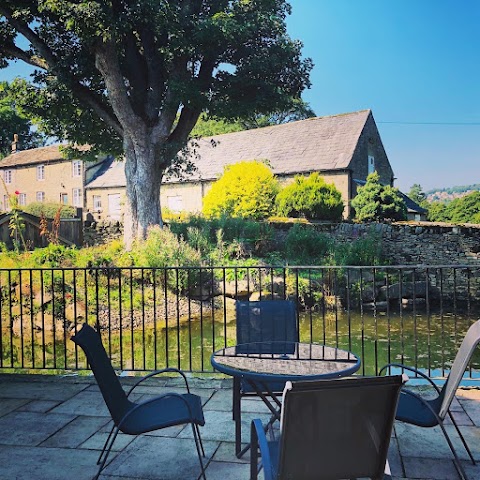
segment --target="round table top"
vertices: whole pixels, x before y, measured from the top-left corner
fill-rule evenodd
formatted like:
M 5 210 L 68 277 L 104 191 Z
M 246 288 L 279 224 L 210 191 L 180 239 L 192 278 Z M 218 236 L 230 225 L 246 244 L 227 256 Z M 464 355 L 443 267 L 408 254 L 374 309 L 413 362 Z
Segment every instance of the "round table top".
M 357 371 L 360 366 L 360 359 L 351 352 L 320 344 L 292 342 L 256 342 L 229 347 L 216 351 L 211 358 L 212 366 L 220 372 L 234 376 L 239 376 L 255 380 L 272 381 L 276 380 L 289 381 L 323 379 L 347 376 Z

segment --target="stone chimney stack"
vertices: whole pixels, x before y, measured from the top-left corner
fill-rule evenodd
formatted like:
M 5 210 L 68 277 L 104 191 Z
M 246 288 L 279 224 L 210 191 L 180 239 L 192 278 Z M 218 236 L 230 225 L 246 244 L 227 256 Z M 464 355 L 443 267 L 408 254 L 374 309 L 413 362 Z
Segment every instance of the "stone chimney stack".
M 14 136 L 13 141 L 11 145 L 11 153 L 13 154 L 20 150 L 19 139 L 18 133 L 17 135 L 15 132 Z

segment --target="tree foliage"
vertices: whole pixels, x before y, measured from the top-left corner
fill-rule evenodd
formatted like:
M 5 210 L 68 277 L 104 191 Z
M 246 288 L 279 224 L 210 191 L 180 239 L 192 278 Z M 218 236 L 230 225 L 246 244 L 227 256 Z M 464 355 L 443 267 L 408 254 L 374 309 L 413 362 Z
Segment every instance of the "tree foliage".
M 276 199 L 277 213 L 282 216 L 299 217 L 303 217 L 311 219 L 337 221 L 341 220 L 344 207 L 340 191 L 338 191 L 334 184 L 327 184 L 323 178 L 317 173 L 313 173 L 307 177 L 303 176 L 296 176 L 293 183 L 287 186 L 280 191 Z
M 480 191 L 476 191 L 469 194 L 455 199 L 449 203 L 433 202 L 428 205 L 428 220 L 435 222 L 466 223 L 476 223 L 480 224 Z
M 45 137 L 41 132 L 32 129 L 33 124 L 30 118 L 20 109 L 15 100 L 14 92 L 11 86 L 8 82 L 0 82 L 0 158 L 11 153 L 11 145 L 13 140 L 14 134 L 18 134 L 21 148 L 23 149 L 34 148 L 44 145 Z M 18 85 L 27 83 L 17 80 Z
M 355 218 L 359 221 L 382 221 L 387 219 L 394 220 L 405 220 L 407 217 L 407 210 L 404 202 L 397 189 L 389 185 L 383 186 L 379 180 L 379 175 L 376 171 L 367 176 L 366 184 L 358 188 L 356 196 L 352 199 L 351 204 L 355 211 Z
M 420 184 L 413 184 L 407 196 L 413 201 L 419 205 L 423 207 L 426 201 L 426 195 L 422 188 Z
M 290 38 L 286 31 L 286 16 L 291 12 L 287 0 L 140 0 L 136 2 L 72 1 L 65 0 L 28 2 L 21 0 L 3 0 L 0 4 L 0 67 L 12 59 L 20 59 L 36 67 L 33 85 L 19 92 L 25 107 L 43 120 L 43 127 L 58 138 L 91 145 L 90 154 L 124 152 L 127 198 L 125 217 L 125 239 L 144 238 L 150 225 L 162 223 L 159 196 L 163 176 L 169 169 L 178 174 L 185 170 L 184 155 L 180 155 L 200 114 L 205 110 L 213 118 L 237 119 L 289 110 L 293 102 L 309 84 L 310 60 L 301 57 L 301 43 Z M 23 50 L 15 39 L 22 35 L 30 44 Z
M 278 183 L 271 170 L 266 164 L 259 160 L 240 162 L 226 167 L 223 174 L 212 186 L 205 196 L 203 202 L 203 213 L 208 217 L 217 217 L 225 216 L 258 219 L 270 216 L 273 210 L 275 198 L 279 190 Z

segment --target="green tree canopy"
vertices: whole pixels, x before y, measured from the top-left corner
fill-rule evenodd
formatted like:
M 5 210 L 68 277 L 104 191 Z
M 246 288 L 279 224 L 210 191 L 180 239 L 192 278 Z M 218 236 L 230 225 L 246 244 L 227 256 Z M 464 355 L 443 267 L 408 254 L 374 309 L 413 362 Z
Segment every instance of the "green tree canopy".
M 135 2 L 75 1 L 62 0 L 27 2 L 23 0 L 3 0 L 0 4 L 0 67 L 11 59 L 19 59 L 36 67 L 34 86 L 23 92 L 24 104 L 49 127 L 49 133 L 59 138 L 93 146 L 90 153 L 123 151 L 125 158 L 126 188 L 125 237 L 127 245 L 135 238 L 145 238 L 149 225 L 162 224 L 159 194 L 162 180 L 168 169 L 177 174 L 185 170 L 184 155 L 177 155 L 186 146 L 190 133 L 201 113 L 206 110 L 212 117 L 234 119 L 288 110 L 309 84 L 310 60 L 301 57 L 301 43 L 290 38 L 286 30 L 286 16 L 291 12 L 287 0 L 140 0 Z M 21 36 L 30 44 L 22 49 L 16 39 Z
M 426 195 L 423 190 L 420 184 L 413 184 L 407 196 L 413 201 L 419 205 L 423 206 L 426 200 Z
M 293 183 L 287 186 L 281 190 L 276 199 L 277 211 L 280 216 L 304 217 L 312 219 L 338 221 L 341 220 L 344 207 L 340 191 L 337 190 L 334 184 L 327 184 L 324 179 L 317 173 L 313 173 L 307 177 L 303 176 L 296 176 Z
M 428 205 L 428 220 L 435 222 L 464 223 L 480 223 L 480 191 L 476 191 L 459 198 L 457 198 L 448 203 L 437 202 L 433 202 Z
M 382 221 L 387 219 L 396 220 L 405 220 L 407 217 L 407 210 L 404 202 L 397 189 L 389 185 L 385 186 L 380 183 L 379 175 L 376 171 L 367 176 L 366 184 L 358 188 L 356 196 L 352 199 L 351 204 L 355 211 L 355 218 L 359 221 Z
M 240 162 L 226 167 L 223 174 L 212 186 L 205 196 L 203 202 L 203 213 L 208 217 L 217 217 L 224 216 L 258 219 L 269 217 L 273 213 L 274 201 L 279 189 L 278 183 L 271 170 L 264 162 L 255 160 Z
M 38 147 L 44 145 L 45 140 L 45 136 L 37 130 L 33 129 L 33 123 L 23 111 L 16 104 L 13 90 L 8 82 L 0 82 L 0 158 L 10 154 L 14 134 L 18 134 L 21 148 L 25 149 Z M 22 82 L 18 81 L 19 85 Z

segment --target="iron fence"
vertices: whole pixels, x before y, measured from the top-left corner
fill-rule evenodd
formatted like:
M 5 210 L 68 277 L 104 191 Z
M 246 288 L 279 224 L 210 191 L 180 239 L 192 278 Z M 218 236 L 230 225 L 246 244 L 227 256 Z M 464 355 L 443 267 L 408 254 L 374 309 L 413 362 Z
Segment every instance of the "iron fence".
M 362 374 L 376 374 L 384 364 L 394 361 L 411 364 L 433 376 L 445 377 L 465 332 L 471 324 L 480 317 L 480 266 L 455 265 L 451 266 L 298 267 L 253 266 L 142 268 L 90 268 L 0 269 L 0 368 L 19 371 L 40 370 L 87 370 L 85 356 L 69 339 L 85 321 L 100 330 L 103 341 L 116 369 L 121 370 L 145 371 L 173 366 L 192 372 L 212 372 L 210 357 L 214 351 L 235 343 L 235 299 L 291 298 L 298 302 L 300 341 L 323 343 L 352 351 L 362 359 Z M 468 369 L 467 378 L 474 380 L 480 376 L 480 355 L 476 355 Z

